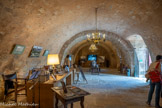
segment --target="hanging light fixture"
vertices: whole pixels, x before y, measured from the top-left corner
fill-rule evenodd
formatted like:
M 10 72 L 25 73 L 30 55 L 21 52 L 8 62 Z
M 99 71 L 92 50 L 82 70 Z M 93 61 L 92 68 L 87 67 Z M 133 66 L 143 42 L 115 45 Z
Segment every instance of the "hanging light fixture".
M 94 43 L 92 43 L 89 48 L 89 49 L 91 52 L 95 52 L 97 49 L 98 51 L 98 49 Z
M 105 38 L 105 34 L 100 32 L 98 32 L 97 25 L 97 14 L 98 8 L 95 8 L 95 17 L 96 31 L 94 33 L 88 34 L 87 35 L 87 40 L 94 43 L 95 44 L 97 44 L 101 41 L 105 41 L 106 39 Z

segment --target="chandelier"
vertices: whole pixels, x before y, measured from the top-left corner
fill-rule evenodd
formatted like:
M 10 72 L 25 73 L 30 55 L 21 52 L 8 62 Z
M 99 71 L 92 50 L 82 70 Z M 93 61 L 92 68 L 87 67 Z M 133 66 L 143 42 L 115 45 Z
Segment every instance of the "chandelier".
M 92 43 L 97 44 L 101 41 L 105 41 L 106 39 L 105 38 L 105 34 L 100 32 L 98 32 L 97 25 L 97 14 L 98 8 L 95 8 L 95 19 L 96 29 L 94 33 L 88 34 L 87 35 L 87 40 L 90 42 L 94 42 Z
M 98 51 L 98 49 L 94 43 L 92 43 L 89 48 L 89 49 L 91 52 L 95 52 L 97 49 Z

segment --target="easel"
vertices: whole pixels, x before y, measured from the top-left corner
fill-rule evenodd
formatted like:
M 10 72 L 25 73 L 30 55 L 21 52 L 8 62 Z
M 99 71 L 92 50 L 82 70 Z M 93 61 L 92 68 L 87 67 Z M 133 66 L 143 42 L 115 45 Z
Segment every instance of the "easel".
M 82 77 L 83 79 L 84 80 L 85 80 L 88 85 L 88 82 L 85 76 L 81 66 L 78 66 L 79 69 Z M 79 79 L 78 78 L 78 80 L 79 80 Z M 77 82 L 76 81 L 76 83 L 77 83 Z

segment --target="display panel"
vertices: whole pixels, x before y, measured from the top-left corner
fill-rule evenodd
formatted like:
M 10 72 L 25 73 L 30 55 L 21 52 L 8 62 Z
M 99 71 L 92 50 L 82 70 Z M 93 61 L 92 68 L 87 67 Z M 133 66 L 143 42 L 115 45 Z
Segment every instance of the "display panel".
M 97 59 L 97 55 L 88 55 L 88 61 L 96 61 Z

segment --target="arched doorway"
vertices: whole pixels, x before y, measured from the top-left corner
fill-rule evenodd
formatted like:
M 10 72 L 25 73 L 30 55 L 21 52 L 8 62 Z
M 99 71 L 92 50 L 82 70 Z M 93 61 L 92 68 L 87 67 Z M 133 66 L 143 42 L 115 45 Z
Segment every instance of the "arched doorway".
M 134 71 L 135 69 L 134 76 L 137 77 L 144 78 L 144 76 L 148 68 L 149 64 L 151 61 L 149 52 L 147 47 L 143 39 L 140 35 L 132 35 L 128 37 L 127 36 L 127 40 L 130 42 L 134 49 Z
M 117 55 L 120 59 L 121 57 L 123 62 L 124 61 L 127 65 L 128 63 L 131 70 L 131 74 L 133 77 L 134 71 L 134 67 L 133 69 L 134 65 L 133 52 L 132 48 L 133 49 L 132 45 L 127 41 L 123 39 L 123 38 L 118 35 L 111 32 L 103 31 L 98 30 L 101 32 L 104 32 L 106 35 L 106 40 L 110 41 L 113 45 L 113 48 L 114 46 L 117 53 Z M 75 35 L 67 41 L 65 42 L 60 51 L 59 56 L 60 54 L 61 66 L 64 62 L 64 58 L 65 60 L 66 55 L 71 54 L 71 49 L 76 46 L 77 46 L 77 44 L 87 40 L 86 34 L 87 35 L 89 33 L 93 33 L 94 31 L 92 30 L 90 31 L 84 31 L 79 33 Z

